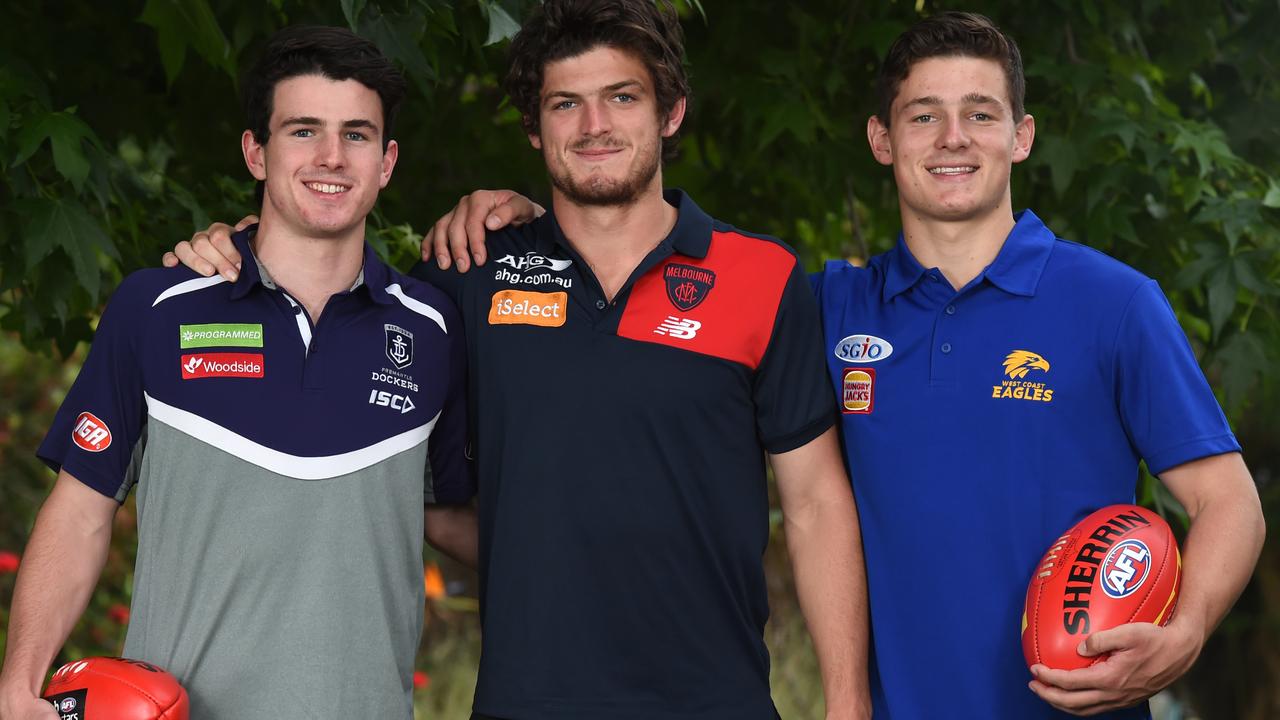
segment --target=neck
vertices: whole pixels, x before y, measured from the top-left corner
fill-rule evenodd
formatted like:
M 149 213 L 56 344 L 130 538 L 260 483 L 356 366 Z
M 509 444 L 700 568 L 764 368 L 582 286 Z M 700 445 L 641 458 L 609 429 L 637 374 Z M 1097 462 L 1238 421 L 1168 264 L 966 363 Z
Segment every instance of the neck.
M 557 190 L 553 190 L 553 206 L 556 220 L 575 251 L 587 262 L 608 298 L 612 299 L 647 254 L 668 235 L 675 224 L 679 212 L 662 198 L 660 179 L 657 175 L 651 188 L 645 190 L 634 202 L 617 206 L 578 205 Z
M 268 270 L 273 281 L 302 304 L 314 323 L 318 320 L 329 297 L 350 288 L 362 268 L 364 223 L 339 236 L 317 237 L 299 234 L 283 223 L 275 220 L 265 206 L 258 230 L 251 242 L 256 257 Z
M 1015 224 L 1010 205 L 1007 200 L 997 210 L 978 217 L 956 222 L 919 217 L 906 207 L 902 207 L 904 241 L 915 259 L 925 268 L 938 268 L 954 289 L 963 288 L 993 262 Z

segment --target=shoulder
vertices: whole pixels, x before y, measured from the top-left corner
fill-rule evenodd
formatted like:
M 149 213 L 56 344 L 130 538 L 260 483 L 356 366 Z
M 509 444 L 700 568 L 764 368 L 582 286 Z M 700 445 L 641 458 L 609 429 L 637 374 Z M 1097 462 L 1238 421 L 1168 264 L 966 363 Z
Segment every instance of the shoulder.
M 1083 293 L 1103 293 L 1108 296 L 1128 297 L 1140 287 L 1151 282 L 1150 278 L 1139 271 L 1097 249 L 1058 236 L 1044 272 L 1044 281 Z
M 732 253 L 741 255 L 743 260 L 756 264 L 785 268 L 788 272 L 799 263 L 798 255 L 794 249 L 779 238 L 770 235 L 746 231 L 726 222 L 712 219 L 710 247 L 709 253 L 724 254 Z
M 189 300 L 207 297 L 204 291 L 221 286 L 225 292 L 231 285 L 220 276 L 204 277 L 183 266 L 174 268 L 147 268 L 135 271 L 125 277 L 112 295 L 111 304 L 124 304 L 136 308 L 146 308 L 157 307 L 175 298 Z
M 420 274 L 416 265 L 412 276 L 400 272 L 388 266 L 385 291 L 396 301 L 400 312 L 435 323 L 447 334 L 452 334 L 454 328 L 459 326 L 460 318 L 454 302 L 447 294 L 435 285 L 423 278 L 430 278 L 428 274 Z M 418 263 L 423 268 L 434 268 L 432 263 Z

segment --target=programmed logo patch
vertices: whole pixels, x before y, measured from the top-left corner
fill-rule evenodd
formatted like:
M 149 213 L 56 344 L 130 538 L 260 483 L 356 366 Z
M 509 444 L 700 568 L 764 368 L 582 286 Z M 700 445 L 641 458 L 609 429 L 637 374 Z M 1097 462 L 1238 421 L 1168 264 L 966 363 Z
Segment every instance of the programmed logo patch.
M 715 273 L 707 269 L 683 264 L 671 263 L 664 268 L 663 275 L 669 300 L 677 308 L 683 311 L 689 311 L 704 301 L 715 284 Z
M 1105 593 L 1110 597 L 1118 599 L 1126 597 L 1140 588 L 1147 577 L 1151 566 L 1151 554 L 1146 544 L 1137 539 L 1127 539 L 1114 546 L 1107 554 L 1101 566 L 1102 586 Z

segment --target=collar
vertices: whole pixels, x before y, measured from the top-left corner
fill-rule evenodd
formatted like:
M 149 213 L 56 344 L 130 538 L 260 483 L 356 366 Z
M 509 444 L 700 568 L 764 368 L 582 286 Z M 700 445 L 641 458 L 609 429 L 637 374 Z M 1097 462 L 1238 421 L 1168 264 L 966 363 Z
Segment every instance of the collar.
M 686 193 L 677 189 L 668 189 L 663 191 L 663 199 L 677 209 L 677 222 L 663 242 L 682 255 L 694 258 L 705 258 L 710 248 L 713 222 L 712 218 L 699 208 Z M 533 224 L 535 234 L 535 247 L 542 255 L 549 255 L 558 247 L 567 249 L 571 247 L 554 217 L 553 210 L 549 210 Z
M 272 290 L 278 289 L 265 266 L 261 264 L 252 249 L 250 240 L 257 231 L 258 225 L 254 224 L 232 235 L 232 241 L 242 258 L 249 258 L 253 262 L 246 263 L 242 261 L 241 272 L 232 287 L 231 299 L 236 300 L 244 298 L 256 284 Z M 361 270 L 348 292 L 354 292 L 361 287 L 365 287 L 371 299 L 380 304 L 386 305 L 395 303 L 394 298 L 387 293 L 386 288 L 389 277 L 389 270 L 366 241 L 363 248 L 363 261 Z
M 1030 209 L 1015 214 L 1015 226 L 1002 245 L 995 259 L 979 276 L 1008 293 L 1023 296 L 1034 296 L 1040 278 L 1057 238 Z M 927 270 L 917 261 L 906 246 L 904 236 L 900 233 L 895 247 L 889 252 L 882 298 L 886 302 L 915 285 Z

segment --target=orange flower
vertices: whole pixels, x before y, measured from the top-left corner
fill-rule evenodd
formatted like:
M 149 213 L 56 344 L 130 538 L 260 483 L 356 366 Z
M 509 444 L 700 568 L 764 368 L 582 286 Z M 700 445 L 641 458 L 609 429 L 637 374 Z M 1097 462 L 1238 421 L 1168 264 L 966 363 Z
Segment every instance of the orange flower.
M 130 616 L 130 608 L 124 605 L 118 603 L 112 605 L 108 610 L 107 614 L 110 619 L 115 622 L 122 625 L 128 624 Z
M 416 689 L 426 689 L 430 683 L 430 678 L 424 671 L 415 671 L 413 674 L 413 687 Z
M 439 568 L 435 563 L 431 563 L 426 568 L 424 576 L 424 585 L 426 598 L 434 600 L 440 599 L 446 596 L 446 589 L 442 574 Z
M 20 563 L 20 556 L 15 553 L 8 551 L 0 551 L 0 575 L 14 573 L 18 570 Z

